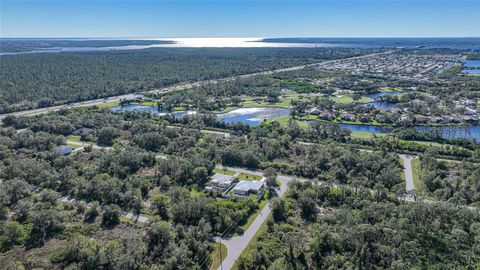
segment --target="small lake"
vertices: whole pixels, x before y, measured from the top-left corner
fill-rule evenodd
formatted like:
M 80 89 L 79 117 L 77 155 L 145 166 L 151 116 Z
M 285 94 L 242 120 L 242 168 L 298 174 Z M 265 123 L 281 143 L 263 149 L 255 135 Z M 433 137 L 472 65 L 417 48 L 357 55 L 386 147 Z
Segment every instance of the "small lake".
M 464 67 L 469 68 L 480 68 L 480 60 L 462 60 L 463 64 Z
M 291 110 L 284 108 L 268 108 L 259 107 L 255 108 L 244 108 L 236 109 L 227 113 L 217 115 L 217 118 L 226 122 L 226 123 L 241 122 L 248 125 L 252 126 L 256 126 L 260 125 L 263 121 L 267 119 L 271 119 L 289 114 Z M 198 113 L 195 111 L 177 111 L 173 112 L 161 109 L 154 107 L 135 104 L 127 104 L 129 105 L 117 106 L 112 108 L 112 110 L 118 112 L 131 111 L 135 111 L 146 112 L 161 116 L 170 115 L 177 117 L 183 117 L 187 115 L 192 115 Z
M 480 124 L 475 126 L 417 126 L 416 129 L 418 132 L 425 133 L 433 135 L 439 135 L 443 138 L 448 139 L 458 138 L 475 139 L 480 142 Z M 373 133 L 377 134 L 382 133 L 389 133 L 392 129 L 384 126 L 366 125 L 344 124 L 340 124 L 340 127 L 346 128 L 352 131 L 360 131 Z
M 480 74 L 480 60 L 461 60 L 463 64 L 463 68 L 464 68 L 461 72 L 464 74 Z
M 241 122 L 248 125 L 253 126 L 257 126 L 261 124 L 265 120 L 287 115 L 290 113 L 290 109 L 282 108 L 262 108 L 258 107 L 256 108 L 242 108 L 231 111 L 227 113 L 217 115 L 218 119 L 227 122 L 225 123 Z
M 465 74 L 480 74 L 480 69 L 475 69 L 471 70 L 462 70 L 462 73 Z
M 127 104 L 129 105 L 124 105 L 118 106 L 111 108 L 112 110 L 116 112 L 135 111 L 146 112 L 161 116 L 169 115 L 173 115 L 175 117 L 183 117 L 187 115 L 192 115 L 198 113 L 195 111 L 169 111 L 150 106 L 146 106 L 135 104 Z

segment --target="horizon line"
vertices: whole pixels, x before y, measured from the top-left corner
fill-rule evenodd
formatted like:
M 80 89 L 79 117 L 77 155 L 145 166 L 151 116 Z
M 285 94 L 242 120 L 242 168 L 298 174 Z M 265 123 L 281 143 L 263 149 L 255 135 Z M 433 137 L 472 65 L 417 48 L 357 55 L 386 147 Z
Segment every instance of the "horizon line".
M 418 38 L 423 38 L 427 39 L 434 38 L 480 38 L 480 36 L 336 36 L 338 37 L 330 36 L 273 36 L 269 37 L 261 36 L 240 36 L 242 37 L 234 36 L 226 36 L 222 37 L 210 36 L 184 37 L 180 36 L 176 37 L 145 36 L 140 36 L 134 37 L 130 36 L 112 36 L 96 37 L 74 36 L 55 37 L 41 36 L 0 36 L 0 39 L 203 39 L 237 39 L 250 38 L 269 39 L 282 38 L 286 39 L 289 38 L 296 38 L 298 39 L 305 38 L 305 39 L 312 38 L 339 39 L 345 38 L 358 39 L 372 39 L 379 38 L 388 39 L 401 38 L 405 39 Z

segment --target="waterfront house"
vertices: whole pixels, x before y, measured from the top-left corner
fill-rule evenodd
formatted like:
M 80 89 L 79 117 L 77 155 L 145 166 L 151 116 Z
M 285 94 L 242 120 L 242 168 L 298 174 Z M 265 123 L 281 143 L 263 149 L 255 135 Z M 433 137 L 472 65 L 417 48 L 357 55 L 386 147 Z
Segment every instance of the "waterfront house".
M 308 114 L 313 115 L 318 115 L 322 112 L 316 107 L 314 107 L 310 109 L 307 111 Z
M 327 120 L 330 121 L 334 119 L 335 117 L 332 113 L 328 112 L 322 112 L 319 114 L 319 118 L 323 120 Z
M 418 115 L 416 116 L 415 117 L 415 122 L 420 124 L 424 124 L 428 122 L 429 122 L 430 118 L 426 116 Z
M 354 122 L 356 119 L 354 115 L 352 114 L 344 113 L 346 114 L 342 114 L 341 117 L 341 119 L 345 121 L 350 121 Z

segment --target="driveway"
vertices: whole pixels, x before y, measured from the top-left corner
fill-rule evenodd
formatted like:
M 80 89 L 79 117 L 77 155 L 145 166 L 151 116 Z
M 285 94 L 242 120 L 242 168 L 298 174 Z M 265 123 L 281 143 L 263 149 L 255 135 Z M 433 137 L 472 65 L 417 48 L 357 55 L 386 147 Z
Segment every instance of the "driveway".
M 407 193 L 411 192 L 414 188 L 413 175 L 412 168 L 412 164 L 411 162 L 414 157 L 412 156 L 400 154 L 400 159 L 401 157 L 404 163 L 404 171 L 406 183 L 406 189 Z
M 223 243 L 227 247 L 228 251 L 227 257 L 222 261 L 222 266 L 218 268 L 219 270 L 226 269 L 231 269 L 236 261 L 252 239 L 254 238 L 255 234 L 268 217 L 271 211 L 270 201 L 261 209 L 261 210 L 253 222 L 245 232 L 240 236 L 235 236 L 231 238 L 227 239 L 221 238 L 223 239 L 217 238 L 217 241 Z M 288 183 L 294 178 L 286 176 L 278 176 L 277 178 L 280 183 L 280 187 L 277 193 L 280 196 L 284 195 L 288 187 Z M 217 167 L 226 169 L 239 173 L 244 173 L 256 175 L 262 175 L 262 173 L 243 169 L 219 166 Z

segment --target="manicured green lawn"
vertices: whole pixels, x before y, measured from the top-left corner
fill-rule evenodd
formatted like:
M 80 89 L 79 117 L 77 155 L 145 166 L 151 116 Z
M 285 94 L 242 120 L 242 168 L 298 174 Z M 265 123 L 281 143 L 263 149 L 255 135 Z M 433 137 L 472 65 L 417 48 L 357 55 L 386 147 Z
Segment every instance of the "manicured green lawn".
M 240 180 L 249 180 L 247 181 L 257 180 L 257 181 L 262 179 L 262 177 L 260 176 L 250 174 L 242 173 L 238 176 L 239 181 Z
M 251 98 L 246 98 L 240 105 L 243 107 L 259 107 L 257 106 L 264 107 L 277 107 L 290 108 L 292 107 L 291 102 L 293 100 L 300 100 L 300 99 L 297 94 L 293 94 L 285 97 L 280 97 L 278 102 L 273 103 L 267 102 L 263 100 L 256 101 Z
M 174 107 L 173 110 L 174 111 L 182 111 L 186 110 L 186 108 L 181 106 L 176 106 L 178 107 Z
M 348 103 L 352 103 L 354 102 L 353 98 L 349 95 L 341 95 L 339 96 L 334 96 L 329 98 L 329 99 L 338 103 L 346 104 Z M 374 101 L 374 100 L 368 97 L 366 97 L 362 96 L 358 102 L 361 103 L 371 102 Z
M 80 136 L 72 135 L 71 135 L 67 137 L 67 141 L 80 142 L 80 138 L 81 138 Z
M 233 175 L 236 173 L 234 172 L 229 170 L 223 169 L 214 169 L 213 172 L 215 173 L 229 175 Z
M 143 106 L 148 106 L 155 107 L 157 106 L 157 102 L 153 101 L 146 101 L 139 104 Z
M 67 146 L 71 147 L 75 149 L 81 148 L 82 146 L 74 144 L 69 144 L 67 141 Z
M 220 263 L 225 259 L 228 253 L 228 251 L 227 247 L 223 244 L 218 243 L 214 243 L 214 249 L 211 254 L 210 257 L 211 264 L 209 268 L 211 270 L 215 270 L 219 268 L 220 267 Z
M 412 172 L 413 176 L 414 188 L 416 191 L 423 192 L 424 190 L 423 184 L 421 183 L 420 178 L 421 167 L 420 166 L 420 160 L 417 158 L 413 159 L 412 158 L 411 164 L 412 162 Z
M 351 134 L 351 138 L 368 139 L 373 138 L 374 136 L 374 134 L 366 131 L 352 131 Z M 386 136 L 385 134 L 381 133 L 377 133 L 376 136 Z
M 288 122 L 290 118 L 290 116 L 289 115 L 285 115 L 277 118 L 272 119 L 269 121 L 275 121 L 279 123 L 283 126 L 287 126 Z M 297 124 L 302 128 L 307 128 L 309 126 L 308 122 L 299 120 L 296 120 Z

